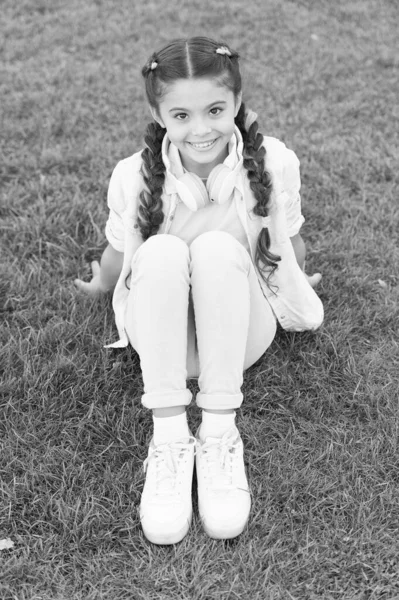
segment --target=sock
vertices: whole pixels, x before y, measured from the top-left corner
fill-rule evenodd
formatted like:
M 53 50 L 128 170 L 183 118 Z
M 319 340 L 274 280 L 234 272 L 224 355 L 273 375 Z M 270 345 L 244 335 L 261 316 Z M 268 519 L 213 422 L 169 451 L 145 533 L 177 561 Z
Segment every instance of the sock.
M 199 436 L 201 441 L 204 442 L 207 437 L 220 438 L 230 429 L 235 426 L 235 422 L 236 412 L 221 414 L 208 412 L 204 410 L 202 412 L 202 422 L 200 428 Z
M 154 432 L 154 443 L 156 446 L 162 444 L 179 441 L 189 438 L 191 434 L 188 425 L 186 411 L 183 413 L 175 416 L 158 418 L 153 416 Z

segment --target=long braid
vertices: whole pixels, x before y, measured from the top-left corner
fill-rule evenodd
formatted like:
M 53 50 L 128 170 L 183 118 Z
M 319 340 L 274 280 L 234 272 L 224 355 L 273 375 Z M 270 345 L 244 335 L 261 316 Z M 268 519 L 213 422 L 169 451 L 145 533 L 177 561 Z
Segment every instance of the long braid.
M 244 102 L 242 103 L 235 120 L 236 124 L 240 130 L 243 138 L 243 165 L 247 171 L 250 187 L 254 195 L 257 202 L 253 210 L 255 214 L 261 217 L 266 217 L 268 214 L 268 205 L 272 188 L 272 184 L 270 176 L 265 167 L 265 160 L 266 150 L 263 145 L 263 137 L 258 131 L 258 124 L 256 120 L 250 125 L 248 131 L 245 126 L 246 110 Z M 267 227 L 264 227 L 259 235 L 256 249 L 255 260 L 262 278 L 266 283 L 277 267 L 277 263 L 282 258 L 270 252 L 270 236 Z M 266 278 L 264 272 L 268 273 Z
M 165 166 L 162 159 L 162 142 L 166 131 L 155 121 L 148 124 L 145 136 L 145 142 L 147 146 L 142 153 L 142 163 L 141 172 L 145 186 L 140 195 L 140 201 L 138 211 L 138 222 L 141 234 L 144 241 L 157 233 L 164 219 L 162 196 L 163 186 L 165 178 Z

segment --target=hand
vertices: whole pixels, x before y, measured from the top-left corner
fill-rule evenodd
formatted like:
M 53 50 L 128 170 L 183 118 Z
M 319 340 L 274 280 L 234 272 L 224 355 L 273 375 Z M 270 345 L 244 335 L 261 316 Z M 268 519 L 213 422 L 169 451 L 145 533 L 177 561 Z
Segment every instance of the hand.
M 100 273 L 101 268 L 98 261 L 94 261 L 91 263 L 92 273 L 92 278 L 90 282 L 86 282 L 80 279 L 75 279 L 74 283 L 77 289 L 92 297 L 99 296 L 99 295 L 108 291 L 101 282 Z
M 312 288 L 316 287 L 320 281 L 321 281 L 322 277 L 321 273 L 316 273 L 310 276 L 305 273 L 305 276 Z

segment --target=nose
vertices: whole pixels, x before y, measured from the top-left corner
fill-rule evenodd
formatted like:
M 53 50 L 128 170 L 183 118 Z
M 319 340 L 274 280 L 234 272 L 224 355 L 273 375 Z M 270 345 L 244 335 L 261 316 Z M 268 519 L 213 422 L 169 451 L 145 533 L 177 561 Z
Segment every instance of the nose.
M 194 122 L 193 120 L 192 129 L 192 134 L 196 136 L 202 136 L 206 135 L 212 131 L 212 129 L 204 118 L 197 118 Z

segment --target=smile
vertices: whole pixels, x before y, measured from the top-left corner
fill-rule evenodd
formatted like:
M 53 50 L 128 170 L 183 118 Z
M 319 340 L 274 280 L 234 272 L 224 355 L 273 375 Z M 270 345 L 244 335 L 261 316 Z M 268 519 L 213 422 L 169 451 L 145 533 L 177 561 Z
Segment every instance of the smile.
M 211 148 L 217 141 L 217 137 L 216 139 L 205 142 L 197 142 L 195 143 L 191 142 L 187 142 L 190 146 L 198 150 L 203 150 Z

